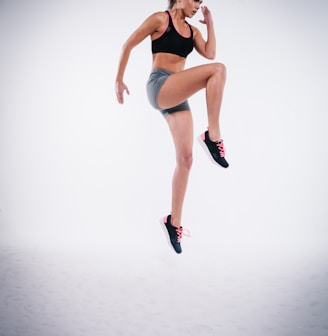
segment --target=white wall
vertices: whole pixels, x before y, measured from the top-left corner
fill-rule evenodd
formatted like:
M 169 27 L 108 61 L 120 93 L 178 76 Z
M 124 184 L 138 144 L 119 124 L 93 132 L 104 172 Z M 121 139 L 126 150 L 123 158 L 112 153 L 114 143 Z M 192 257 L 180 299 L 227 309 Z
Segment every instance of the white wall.
M 166 9 L 166 2 L 158 0 L 146 3 L 131 1 L 15 1 L 1 1 L 0 8 L 0 163 L 0 212 L 1 235 L 30 239 L 38 233 L 61 236 L 64 229 L 67 239 L 85 234 L 100 237 L 123 235 L 134 242 L 137 235 L 155 237 L 157 219 L 170 210 L 170 182 L 174 164 L 173 146 L 164 120 L 148 103 L 145 92 L 145 84 L 151 65 L 150 41 L 145 41 L 133 51 L 125 78 L 131 92 L 124 106 L 117 105 L 114 90 L 114 80 L 121 45 L 131 32 L 152 12 Z M 242 242 L 251 239 L 264 243 L 323 245 L 327 243 L 327 134 L 327 105 L 326 96 L 328 72 L 326 62 L 328 54 L 326 39 L 328 4 L 324 1 L 255 1 L 205 1 L 215 19 L 218 44 L 217 60 L 225 63 L 229 71 L 222 114 L 222 129 L 231 166 L 227 172 L 212 165 L 195 142 L 194 164 L 185 205 L 184 225 L 190 228 L 194 234 L 203 237 L 202 244 L 219 239 L 229 242 L 232 237 Z M 206 128 L 204 93 L 200 92 L 190 100 L 194 116 L 196 136 Z M 189 58 L 188 67 L 207 62 L 195 53 Z M 190 22 L 199 27 L 200 13 Z

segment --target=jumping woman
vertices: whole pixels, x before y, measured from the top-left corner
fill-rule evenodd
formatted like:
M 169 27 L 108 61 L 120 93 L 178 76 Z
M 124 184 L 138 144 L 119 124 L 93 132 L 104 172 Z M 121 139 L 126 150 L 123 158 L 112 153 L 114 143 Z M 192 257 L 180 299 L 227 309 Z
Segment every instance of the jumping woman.
M 202 0 L 170 0 L 168 10 L 164 12 L 157 12 L 149 16 L 141 25 L 127 40 L 123 46 L 116 79 L 116 93 L 119 104 L 124 104 L 124 92 L 130 93 L 123 79 L 131 50 L 149 36 L 151 37 L 153 58 L 152 69 L 147 84 L 147 92 L 150 103 L 153 107 L 161 112 L 167 122 L 174 141 L 176 156 L 176 165 L 172 182 L 172 188 L 171 213 L 161 221 L 165 228 L 170 242 L 176 253 L 181 253 L 181 239 L 184 233 L 181 225 L 182 209 L 192 162 L 193 130 L 192 114 L 187 99 L 200 90 L 205 88 L 208 120 L 208 130 L 201 134 L 199 140 L 203 147 L 215 163 L 225 168 L 229 166 L 225 158 L 225 151 L 221 135 L 219 121 L 220 111 L 224 87 L 226 79 L 226 67 L 220 63 L 212 63 L 190 68 L 185 70 L 186 57 L 195 48 L 198 53 L 207 59 L 214 60 L 216 53 L 216 40 L 211 12 L 206 6 L 202 6 Z M 198 29 L 186 22 L 186 18 L 192 18 L 201 7 L 203 19 L 199 21 L 207 26 L 207 42 Z

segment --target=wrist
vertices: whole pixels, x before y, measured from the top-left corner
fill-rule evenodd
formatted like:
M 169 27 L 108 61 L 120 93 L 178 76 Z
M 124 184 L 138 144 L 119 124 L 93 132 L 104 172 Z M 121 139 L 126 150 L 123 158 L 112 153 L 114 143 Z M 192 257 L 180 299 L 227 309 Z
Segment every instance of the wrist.
M 214 23 L 212 19 L 208 19 L 207 21 L 206 19 L 206 24 L 208 28 L 213 28 L 214 27 Z

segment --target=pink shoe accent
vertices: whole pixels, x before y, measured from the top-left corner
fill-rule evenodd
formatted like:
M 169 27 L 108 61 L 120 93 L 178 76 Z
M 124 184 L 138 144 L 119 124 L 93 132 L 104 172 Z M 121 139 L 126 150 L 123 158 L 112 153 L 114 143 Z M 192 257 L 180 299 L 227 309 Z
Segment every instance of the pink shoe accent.
M 182 239 L 183 236 L 190 237 L 191 237 L 190 233 L 188 229 L 183 229 L 183 227 L 179 227 L 181 228 L 177 228 L 176 231 L 178 236 L 177 241 L 180 243 Z
M 215 144 L 217 145 L 217 146 L 219 150 L 220 157 L 225 157 L 225 148 L 223 142 L 223 140 L 221 140 Z
M 201 136 L 201 138 L 204 142 L 205 140 L 205 133 L 202 133 Z

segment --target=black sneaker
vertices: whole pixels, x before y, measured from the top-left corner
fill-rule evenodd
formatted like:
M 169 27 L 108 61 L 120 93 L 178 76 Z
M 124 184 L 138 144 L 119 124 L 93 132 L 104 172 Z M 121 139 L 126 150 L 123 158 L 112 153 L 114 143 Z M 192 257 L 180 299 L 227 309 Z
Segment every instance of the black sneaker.
M 167 234 L 168 241 L 173 248 L 175 252 L 179 254 L 182 252 L 181 245 L 181 240 L 183 235 L 190 237 L 190 233 L 184 233 L 182 227 L 178 228 L 174 227 L 171 223 L 171 215 L 169 215 L 160 220 L 164 230 L 168 235 Z
M 219 165 L 225 168 L 229 168 L 229 165 L 224 156 L 225 156 L 225 149 L 223 144 L 223 140 L 215 142 L 211 141 L 209 137 L 209 133 L 210 132 L 206 131 L 200 135 L 199 140 L 199 141 L 201 145 L 214 163 Z

